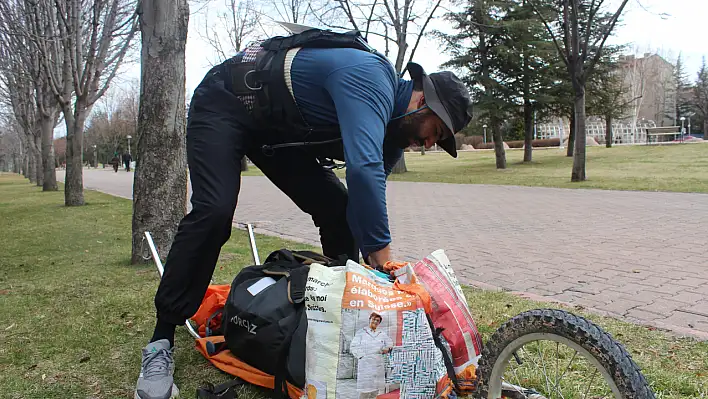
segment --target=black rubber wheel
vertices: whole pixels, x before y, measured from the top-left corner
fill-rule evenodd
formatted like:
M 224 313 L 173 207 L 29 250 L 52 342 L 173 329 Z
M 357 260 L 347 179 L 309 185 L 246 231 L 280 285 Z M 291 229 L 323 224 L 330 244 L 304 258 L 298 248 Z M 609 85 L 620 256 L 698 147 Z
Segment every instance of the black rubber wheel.
M 553 309 L 536 309 L 519 314 L 502 325 L 485 344 L 477 371 L 477 385 L 474 396 L 480 399 L 491 399 L 490 392 L 494 395 L 499 383 L 491 380 L 502 380 L 499 367 L 506 367 L 511 351 L 516 354 L 518 343 L 545 340 L 573 343 L 588 352 L 604 370 L 605 380 L 611 379 L 615 387 L 608 382 L 615 395 L 623 399 L 655 399 L 654 394 L 640 370 L 624 347 L 598 326 L 584 318 L 565 311 Z M 599 373 L 604 372 L 598 367 Z M 491 377 L 495 373 L 496 377 Z

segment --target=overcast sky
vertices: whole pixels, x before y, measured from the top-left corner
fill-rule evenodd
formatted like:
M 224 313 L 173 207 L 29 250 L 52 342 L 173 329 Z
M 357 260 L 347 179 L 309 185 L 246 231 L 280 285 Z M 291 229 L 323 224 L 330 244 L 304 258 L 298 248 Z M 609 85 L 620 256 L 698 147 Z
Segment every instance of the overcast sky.
M 614 37 L 609 40 L 613 43 L 631 43 L 638 54 L 657 51 L 673 63 L 681 52 L 690 80 L 694 81 L 703 56 L 708 56 L 708 42 L 706 32 L 708 9 L 708 0 L 630 0 L 623 15 L 623 24 L 618 28 Z M 216 58 L 208 43 L 199 36 L 199 30 L 203 33 L 205 12 L 212 16 L 208 20 L 213 27 L 215 20 L 213 16 L 225 0 L 212 0 L 207 7 L 191 5 L 191 12 L 186 57 L 186 86 L 188 99 Z M 424 41 L 416 53 L 414 60 L 419 63 L 429 72 L 439 71 L 439 65 L 447 59 L 446 54 L 440 54 L 437 44 L 431 41 Z M 127 80 L 140 78 L 140 66 L 137 62 L 126 67 L 127 73 L 116 86 Z M 445 29 L 445 21 L 437 21 L 435 28 Z M 371 44 L 383 51 L 383 45 L 374 40 Z M 622 0 L 607 0 L 612 5 L 619 4 Z

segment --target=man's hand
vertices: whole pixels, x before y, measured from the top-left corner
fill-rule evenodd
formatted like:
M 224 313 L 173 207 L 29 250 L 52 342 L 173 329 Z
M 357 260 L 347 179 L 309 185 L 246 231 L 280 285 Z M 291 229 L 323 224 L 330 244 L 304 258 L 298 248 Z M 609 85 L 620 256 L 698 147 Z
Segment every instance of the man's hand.
M 370 253 L 368 259 L 368 264 L 373 267 L 382 266 L 387 262 L 391 260 L 391 256 L 390 245 L 387 246 L 378 251 Z

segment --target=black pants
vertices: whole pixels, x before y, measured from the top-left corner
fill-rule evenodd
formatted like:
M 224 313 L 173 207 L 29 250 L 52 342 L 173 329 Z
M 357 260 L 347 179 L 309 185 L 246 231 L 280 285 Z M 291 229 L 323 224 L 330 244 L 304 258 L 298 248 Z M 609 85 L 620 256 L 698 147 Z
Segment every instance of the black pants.
M 314 223 L 319 229 L 323 253 L 334 258 L 344 254 L 358 261 L 358 252 L 346 220 L 347 190 L 332 171 L 322 168 L 315 157 L 302 148 L 279 149 L 273 156 L 266 156 L 260 151 L 262 136 L 268 133 L 260 129 L 242 104 L 225 86 L 223 73 L 216 67 L 208 74 L 196 90 L 191 101 L 187 125 L 187 154 L 192 190 L 192 210 L 181 222 L 166 261 L 164 274 L 155 298 L 158 319 L 179 325 L 194 314 L 200 305 L 210 281 L 222 246 L 230 237 L 233 217 L 240 188 L 240 162 L 244 154 L 281 190 L 303 211 L 311 215 Z

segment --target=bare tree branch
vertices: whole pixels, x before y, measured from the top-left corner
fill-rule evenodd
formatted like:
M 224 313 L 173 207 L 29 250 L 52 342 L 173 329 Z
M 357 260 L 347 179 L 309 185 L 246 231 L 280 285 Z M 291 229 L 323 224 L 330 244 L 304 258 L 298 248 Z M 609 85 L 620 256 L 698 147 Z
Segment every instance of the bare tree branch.
M 416 51 L 422 37 L 426 29 L 428 24 L 433 18 L 433 16 L 436 10 L 439 6 L 441 4 L 442 0 L 438 0 L 430 13 L 424 23 L 418 35 L 414 46 L 412 50 L 409 58 L 409 62 L 412 61 L 414 55 Z
M 629 0 L 624 0 L 613 16 L 609 24 L 609 26 L 602 36 L 602 40 L 594 57 L 588 65 L 586 69 L 586 75 L 590 75 L 596 64 L 602 54 L 602 49 L 606 41 L 614 29 L 615 26 L 628 1 Z
M 199 33 L 200 37 L 207 41 L 212 48 L 218 53 L 218 61 L 211 63 L 212 65 L 225 60 L 242 50 L 244 45 L 252 38 L 261 33 L 261 12 L 257 9 L 254 0 L 245 0 L 238 2 L 235 0 L 227 0 L 226 5 L 229 5 L 229 11 L 218 16 L 219 23 L 215 24 L 209 24 L 208 19 L 205 18 L 204 33 Z M 226 40 L 220 33 L 224 32 L 227 36 Z
M 590 40 L 593 23 L 596 15 L 598 11 L 604 2 L 604 0 L 600 0 L 596 8 L 594 3 L 598 0 L 592 0 L 589 11 L 589 16 L 588 21 L 589 21 L 586 27 L 583 43 L 582 50 L 582 54 L 585 59 L 588 53 L 588 45 Z

